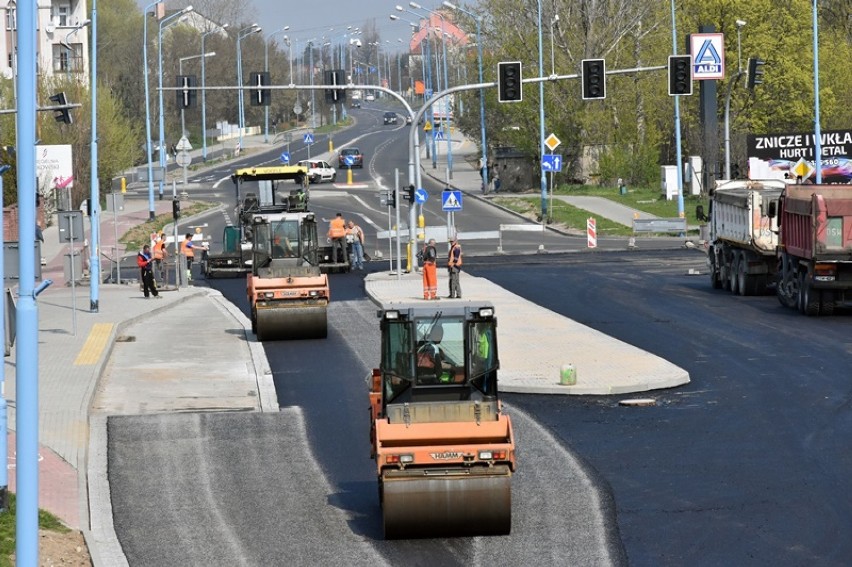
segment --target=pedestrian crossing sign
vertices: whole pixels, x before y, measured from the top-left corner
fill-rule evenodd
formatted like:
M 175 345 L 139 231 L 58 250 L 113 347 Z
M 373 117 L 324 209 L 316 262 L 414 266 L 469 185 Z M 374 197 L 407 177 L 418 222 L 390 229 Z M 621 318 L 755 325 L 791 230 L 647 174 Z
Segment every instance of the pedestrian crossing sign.
M 442 193 L 442 210 L 446 212 L 462 211 L 462 192 L 458 190 L 444 190 Z

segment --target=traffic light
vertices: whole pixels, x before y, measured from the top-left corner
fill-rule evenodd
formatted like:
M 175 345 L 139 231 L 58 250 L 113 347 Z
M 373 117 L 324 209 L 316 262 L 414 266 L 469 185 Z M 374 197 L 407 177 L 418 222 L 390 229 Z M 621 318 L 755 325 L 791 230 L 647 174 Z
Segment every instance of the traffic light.
M 756 85 L 763 83 L 762 78 L 764 74 L 762 67 L 765 63 L 764 61 L 756 57 L 754 57 L 749 59 L 748 64 L 748 82 L 747 84 L 749 89 L 753 90 Z
M 180 204 L 180 200 L 175 196 L 172 201 L 172 211 L 173 219 L 177 220 L 181 217 Z
M 669 55 L 669 70 L 668 93 L 670 96 L 691 95 L 693 91 L 692 74 L 692 57 L 689 55 Z
M 396 201 L 395 197 L 396 195 L 396 191 L 390 188 L 389 190 L 382 192 L 380 196 L 380 201 L 383 206 L 396 207 Z
M 498 62 L 498 102 L 518 102 L 522 101 L 522 63 L 517 61 L 515 62 Z
M 268 72 L 250 72 L 251 97 L 250 104 L 252 106 L 269 106 L 271 103 L 271 90 L 258 88 L 270 86 L 271 82 L 270 75 Z
M 731 179 L 733 180 L 740 179 L 740 169 L 739 164 L 735 163 L 731 163 Z
M 415 187 L 414 185 L 410 185 L 405 188 L 406 192 L 407 193 L 405 197 L 411 204 L 415 204 Z
M 327 85 L 345 85 L 345 72 L 342 70 L 330 70 L 324 72 L 324 83 Z M 329 104 L 333 104 L 345 102 L 346 98 L 346 91 L 342 89 L 325 89 L 325 101 Z
M 177 84 L 176 86 L 181 90 L 176 90 L 177 106 L 181 110 L 195 107 L 197 96 L 197 83 L 195 75 L 179 75 L 176 80 Z
M 54 112 L 55 121 L 66 124 L 72 124 L 73 120 L 70 114 L 70 108 L 55 109 Z M 67 106 L 67 100 L 65 92 L 61 92 L 48 98 L 57 106 Z
M 597 99 L 602 99 L 606 98 L 606 90 L 605 59 L 586 59 L 581 61 L 582 81 L 582 100 Z

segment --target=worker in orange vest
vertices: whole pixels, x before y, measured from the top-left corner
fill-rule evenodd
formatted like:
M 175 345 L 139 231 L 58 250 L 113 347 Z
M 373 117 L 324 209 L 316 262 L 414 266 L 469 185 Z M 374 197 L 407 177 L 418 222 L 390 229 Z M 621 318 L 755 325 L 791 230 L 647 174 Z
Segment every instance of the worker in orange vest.
M 338 212 L 335 218 L 330 221 L 330 227 L 328 233 L 328 238 L 331 239 L 332 247 L 332 257 L 334 262 L 347 262 L 345 244 L 346 231 L 345 224 L 342 214 Z M 338 247 L 340 251 L 340 256 L 337 255 Z
M 153 246 L 152 254 L 157 273 L 158 273 L 163 284 L 165 283 L 165 271 L 163 265 L 163 261 L 167 257 L 166 242 L 165 234 L 161 232 Z
M 194 246 L 192 242 L 192 233 L 187 233 L 180 246 L 180 252 L 186 257 L 186 269 L 187 281 L 192 281 L 191 272 L 191 268 L 194 257 Z
M 423 290 L 424 299 L 431 300 L 437 300 L 437 271 L 436 267 L 437 255 L 436 243 L 434 239 L 430 239 L 421 252 L 420 258 L 422 258 Z
M 448 255 L 449 289 L 449 298 L 457 298 L 461 299 L 462 295 L 460 285 L 460 272 L 463 261 L 462 256 L 462 250 L 458 240 L 457 236 L 454 236 L 451 242 L 451 246 Z

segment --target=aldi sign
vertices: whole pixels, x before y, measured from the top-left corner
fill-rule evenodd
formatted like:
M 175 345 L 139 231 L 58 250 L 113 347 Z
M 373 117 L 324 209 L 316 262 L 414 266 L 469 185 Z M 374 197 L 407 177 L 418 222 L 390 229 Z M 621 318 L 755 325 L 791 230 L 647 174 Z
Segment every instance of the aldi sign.
M 725 78 L 725 59 L 724 34 L 719 33 L 690 34 L 690 52 L 693 57 L 693 80 L 720 80 Z

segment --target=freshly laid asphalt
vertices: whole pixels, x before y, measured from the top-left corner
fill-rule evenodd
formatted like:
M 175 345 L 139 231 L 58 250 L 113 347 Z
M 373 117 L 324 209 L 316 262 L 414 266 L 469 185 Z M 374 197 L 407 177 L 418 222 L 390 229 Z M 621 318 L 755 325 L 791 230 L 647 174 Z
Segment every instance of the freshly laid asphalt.
M 47 260 L 42 276 L 56 282 L 38 297 L 39 341 L 39 506 L 57 515 L 71 528 L 82 530 L 96 566 L 127 564 L 113 529 L 106 465 L 106 420 L 109 415 L 228 410 L 279 411 L 275 391 L 263 349 L 251 332 L 249 320 L 215 290 L 193 286 L 161 291 L 159 299 L 144 299 L 137 281 L 99 285 L 97 312 L 91 312 L 89 284 L 66 286 L 63 267 L 67 252 L 55 224 L 45 230 L 42 254 Z M 461 281 L 464 297 L 463 302 L 485 297 L 495 305 L 501 332 L 501 389 L 511 392 L 554 394 L 624 394 L 687 384 L 689 373 L 662 359 L 537 306 L 484 279 L 463 273 Z M 364 283 L 368 294 L 376 303 L 422 299 L 420 275 L 381 272 L 368 275 Z M 112 234 L 114 220 L 120 233 L 148 219 L 147 201 L 128 200 L 120 216 L 102 215 L 102 234 Z M 16 353 L 14 347 L 5 364 L 9 430 L 15 430 L 15 383 Z M 461 159 L 453 184 L 481 199 L 479 174 Z M 601 199 L 596 212 L 629 225 L 634 210 Z M 245 148 L 264 145 L 262 136 L 245 138 Z M 463 139 L 456 151 L 476 152 L 475 145 Z M 169 211 L 169 201 L 156 201 L 157 213 Z M 10 465 L 14 464 L 14 433 L 10 433 Z M 560 382 L 573 369 L 574 385 Z M 180 333 L 191 322 L 192 338 Z M 10 474 L 10 490 L 15 491 L 14 474 Z

